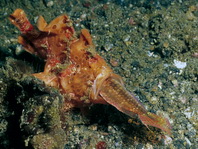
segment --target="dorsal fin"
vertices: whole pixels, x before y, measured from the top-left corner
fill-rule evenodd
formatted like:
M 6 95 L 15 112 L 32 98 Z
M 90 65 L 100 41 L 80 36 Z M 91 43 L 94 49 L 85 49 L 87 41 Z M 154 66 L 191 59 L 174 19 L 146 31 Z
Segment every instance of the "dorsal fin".
M 37 21 L 37 27 L 40 31 L 44 31 L 44 29 L 47 25 L 47 23 L 43 17 L 44 16 L 39 16 L 39 17 Z

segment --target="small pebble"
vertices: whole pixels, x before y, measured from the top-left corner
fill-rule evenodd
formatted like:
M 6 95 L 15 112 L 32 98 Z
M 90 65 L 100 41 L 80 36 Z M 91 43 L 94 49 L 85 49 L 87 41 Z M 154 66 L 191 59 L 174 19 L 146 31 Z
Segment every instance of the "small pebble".
M 47 1 L 47 7 L 49 7 L 53 6 L 54 2 L 53 1 L 49 1 L 48 3 Z
M 186 62 L 182 62 L 177 60 L 174 60 L 174 64 L 178 69 L 182 69 L 186 67 L 187 65 L 187 63 Z

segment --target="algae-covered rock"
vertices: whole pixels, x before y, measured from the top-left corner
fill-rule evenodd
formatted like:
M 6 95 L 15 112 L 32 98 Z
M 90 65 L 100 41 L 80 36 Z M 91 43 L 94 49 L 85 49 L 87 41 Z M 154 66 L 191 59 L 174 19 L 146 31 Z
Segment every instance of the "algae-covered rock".
M 35 148 L 43 149 L 46 148 L 63 148 L 65 143 L 65 131 L 61 128 L 60 111 L 63 97 L 54 89 L 46 87 L 44 83 L 35 78 L 29 74 L 33 71 L 29 66 L 22 61 L 11 59 L 13 58 L 8 58 L 4 67 L 0 71 L 0 75 L 2 76 L 1 87 L 1 94 L 5 96 L 1 96 L 1 127 L 1 140 L 3 140 L 0 145 L 4 148 L 12 148 L 19 147 L 23 148 L 32 146 Z M 9 134 L 11 136 L 6 136 Z M 51 143 L 49 143 L 49 138 Z M 48 142 L 48 144 L 44 143 Z

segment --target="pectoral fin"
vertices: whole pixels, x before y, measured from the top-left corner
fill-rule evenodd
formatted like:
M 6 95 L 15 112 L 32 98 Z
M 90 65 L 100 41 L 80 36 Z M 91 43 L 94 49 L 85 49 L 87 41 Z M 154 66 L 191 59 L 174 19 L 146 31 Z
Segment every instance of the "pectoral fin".
M 39 16 L 37 23 L 37 27 L 40 31 L 44 31 L 44 29 L 47 25 L 47 23 L 43 17 L 41 16 Z

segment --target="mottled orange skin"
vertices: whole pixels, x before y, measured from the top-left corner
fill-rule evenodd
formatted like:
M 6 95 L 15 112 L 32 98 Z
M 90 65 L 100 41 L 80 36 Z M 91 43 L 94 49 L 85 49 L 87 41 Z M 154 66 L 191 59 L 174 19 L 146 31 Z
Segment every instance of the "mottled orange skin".
M 10 15 L 10 21 L 22 31 L 22 35 L 18 39 L 19 43 L 22 44 L 26 51 L 32 54 L 34 54 L 46 60 L 44 72 L 33 74 L 36 77 L 44 81 L 47 85 L 55 87 L 59 89 L 61 93 L 66 94 L 70 96 L 69 102 L 75 106 L 83 106 L 83 104 L 98 103 L 106 103 L 101 97 L 97 97 L 98 91 L 98 86 L 101 86 L 101 83 L 110 75 L 112 71 L 103 59 L 95 52 L 95 48 L 92 42 L 92 39 L 87 29 L 82 29 L 81 33 L 79 38 L 76 37 L 75 32 L 73 28 L 72 23 L 66 15 L 62 15 L 55 19 L 48 25 L 42 16 L 39 17 L 37 24 L 37 28 L 33 27 L 28 20 L 23 10 L 17 9 L 14 13 Z M 93 89 L 92 87 L 95 82 L 95 86 Z
M 19 43 L 22 44 L 26 51 L 46 60 L 44 71 L 39 73 L 33 74 L 36 77 L 45 82 L 45 84 L 59 89 L 62 94 L 66 96 L 65 101 L 65 105 L 63 106 L 63 110 L 67 110 L 73 107 L 82 107 L 87 105 L 100 103 L 103 104 L 110 104 L 117 108 L 120 111 L 130 116 L 134 114 L 138 115 L 143 124 L 157 127 L 170 134 L 170 125 L 167 119 L 148 112 L 135 96 L 128 92 L 124 87 L 121 77 L 113 73 L 112 69 L 107 64 L 102 57 L 99 56 L 95 51 L 91 36 L 87 29 L 82 29 L 79 37 L 77 37 L 72 25 L 72 23 L 66 15 L 59 16 L 48 25 L 42 16 L 39 17 L 37 24 L 37 28 L 32 26 L 28 20 L 23 10 L 17 9 L 9 18 L 12 23 L 21 30 L 22 34 L 18 39 Z

